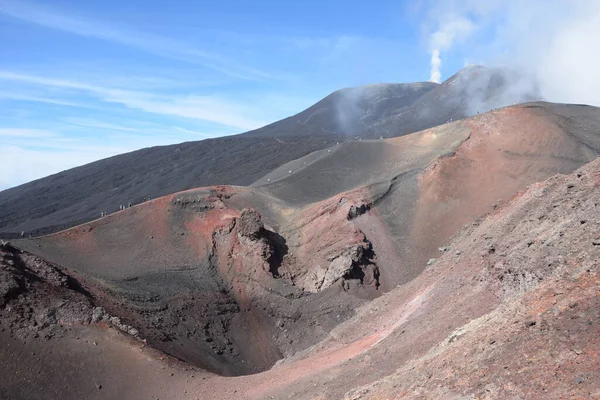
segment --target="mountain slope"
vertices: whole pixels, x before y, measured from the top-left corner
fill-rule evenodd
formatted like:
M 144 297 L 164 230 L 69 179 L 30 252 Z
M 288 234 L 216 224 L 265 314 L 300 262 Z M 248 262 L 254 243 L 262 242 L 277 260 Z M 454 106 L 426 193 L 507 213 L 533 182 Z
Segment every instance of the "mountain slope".
M 333 143 L 342 138 L 330 135 L 322 136 L 288 137 L 283 140 L 274 138 L 258 138 L 230 137 L 149 148 L 109 158 L 79 167 L 0 192 L 0 233 L 9 233 L 8 237 L 18 237 L 21 230 L 36 235 L 57 231 L 99 217 L 101 212 L 111 213 L 119 210 L 120 205 L 138 204 L 148 199 L 195 187 L 223 183 L 238 185 L 247 185 L 282 164 Z
M 391 109 L 381 118 L 368 127 L 367 131 L 370 137 L 393 137 L 443 124 L 447 122 L 489 111 L 504 106 L 538 100 L 539 92 L 534 80 L 522 75 L 515 71 L 477 66 L 472 66 L 463 69 L 441 84 L 435 87 L 408 105 Z
M 356 136 L 366 138 L 395 137 L 435 126 L 473 114 L 473 102 L 476 98 L 482 112 L 501 104 L 524 101 L 531 97 L 531 90 L 515 92 L 512 88 L 513 80 L 504 71 L 471 66 L 442 84 L 427 83 L 370 85 L 337 91 L 303 112 L 254 131 L 231 137 L 150 148 L 109 158 L 0 192 L 0 235 L 7 237 L 18 237 L 20 232 L 36 235 L 55 231 L 96 218 L 102 212 L 113 212 L 125 205 L 196 187 L 216 184 L 245 185 L 287 162 Z M 502 99 L 495 102 L 490 99 Z
M 347 391 L 344 399 L 485 398 L 492 399 L 521 398 L 597 398 L 600 394 L 600 381 L 597 374 L 600 318 L 598 288 L 600 284 L 600 222 L 597 218 L 600 198 L 600 160 L 596 160 L 570 175 L 558 175 L 530 186 L 475 225 L 466 227 L 449 245 L 449 250 L 414 283 L 395 292 L 410 290 L 407 301 L 427 292 L 426 304 L 377 348 L 368 354 L 381 365 L 393 367 L 372 382 Z M 381 306 L 380 313 L 386 313 L 403 305 L 394 302 L 391 295 L 389 305 L 373 304 L 368 307 Z M 346 326 L 354 331 L 363 331 L 357 326 L 349 322 Z M 345 368 L 354 372 L 353 367 L 361 365 L 356 361 Z M 341 374 L 336 380 L 344 382 Z
M 392 113 L 401 108 L 411 105 L 423 95 L 436 88 L 438 84 L 427 82 L 422 83 L 400 84 L 383 84 L 369 85 L 339 90 L 331 94 L 307 109 L 293 116 L 247 133 L 245 135 L 260 137 L 266 137 L 304 135 L 330 133 L 328 134 L 355 135 L 362 134 L 368 131 L 370 125 L 380 119 L 387 113 Z
M 319 161 L 330 158 L 328 164 L 341 177 L 351 173 L 355 180 L 341 180 L 330 198 L 325 185 L 299 198 L 291 189 L 305 180 L 289 175 L 249 187 L 216 187 L 196 189 L 153 200 L 88 224 L 44 237 L 0 246 L 0 338 L 1 374 L 0 395 L 11 397 L 112 398 L 126 393 L 128 398 L 299 399 L 328 398 L 558 398 L 572 396 L 591 399 L 599 396 L 598 363 L 600 222 L 597 218 L 600 201 L 600 159 L 576 168 L 597 156 L 600 149 L 600 110 L 590 107 L 537 103 L 503 109 L 400 138 L 360 142 L 308 160 L 298 176 L 311 174 L 313 182 L 334 182 L 331 171 L 320 177 Z M 379 154 L 385 162 L 373 164 L 370 174 L 355 173 L 347 162 L 368 151 Z M 222 375 L 264 372 L 234 378 L 207 373 L 204 368 Z M 181 364 L 166 353 L 189 362 Z
M 535 84 L 535 80 L 512 70 L 479 66 L 472 66 L 463 69 L 441 84 L 426 82 L 406 84 L 378 84 L 338 90 L 301 113 L 245 134 L 254 136 L 265 137 L 302 134 L 329 133 L 347 135 L 351 137 L 359 136 L 363 138 L 395 137 L 425 129 L 496 108 L 512 104 L 538 100 L 539 91 Z
M 418 278 L 441 246 L 445 246 L 462 227 L 497 207 L 500 199 L 507 199 L 528 185 L 559 173 L 569 173 L 600 155 L 600 132 L 600 110 L 596 108 L 535 103 L 521 106 L 509 107 L 405 136 L 384 140 L 352 141 L 335 147 L 334 151 L 293 161 L 292 173 L 277 169 L 251 187 L 221 186 L 194 189 L 155 199 L 81 226 L 39 238 L 15 241 L 19 247 L 82 276 L 91 284 L 87 289 L 101 306 L 133 327 L 154 347 L 197 366 L 224 375 L 240 375 L 266 370 L 278 360 L 314 345 L 341 321 L 350 318 L 359 305 Z

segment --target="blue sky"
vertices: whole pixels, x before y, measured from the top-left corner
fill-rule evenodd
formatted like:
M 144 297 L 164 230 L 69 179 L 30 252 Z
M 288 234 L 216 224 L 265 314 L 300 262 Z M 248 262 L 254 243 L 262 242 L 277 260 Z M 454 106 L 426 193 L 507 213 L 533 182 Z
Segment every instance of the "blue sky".
M 368 83 L 425 81 L 434 76 L 433 51 L 442 53 L 441 80 L 445 79 L 469 62 L 482 62 L 492 42 L 496 50 L 504 48 L 493 34 L 502 28 L 502 19 L 493 13 L 494 7 L 482 7 L 469 0 L 378 1 L 304 1 L 300 2 L 262 1 L 177 1 L 107 0 L 100 2 L 65 0 L 1 0 L 0 13 L 0 190 L 8 187 L 98 159 L 144 147 L 189 141 L 243 132 L 297 113 L 336 89 Z

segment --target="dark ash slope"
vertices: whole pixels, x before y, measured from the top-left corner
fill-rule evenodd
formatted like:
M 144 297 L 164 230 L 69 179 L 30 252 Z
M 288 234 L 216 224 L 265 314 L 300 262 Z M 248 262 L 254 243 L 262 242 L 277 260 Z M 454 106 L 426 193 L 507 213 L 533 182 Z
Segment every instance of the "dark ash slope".
M 287 136 L 321 134 L 334 134 L 361 135 L 371 130 L 378 121 L 386 116 L 395 114 L 402 108 L 410 106 L 417 101 L 420 97 L 436 88 L 439 84 L 428 82 L 406 84 L 378 84 L 342 89 L 331 94 L 307 109 L 295 115 L 253 131 L 248 132 L 244 135 L 259 137 Z M 403 130 L 404 133 L 415 132 L 409 130 Z
M 258 138 L 230 137 L 149 148 L 101 160 L 0 192 L 0 235 L 9 238 L 19 236 L 21 231 L 35 235 L 53 232 L 99 217 L 101 212 L 111 213 L 119 210 L 119 205 L 137 204 L 149 198 L 153 198 L 196 187 L 225 183 L 233 185 L 247 185 L 278 166 L 338 141 L 340 136 L 322 136 L 287 137 L 283 140 L 272 138 Z

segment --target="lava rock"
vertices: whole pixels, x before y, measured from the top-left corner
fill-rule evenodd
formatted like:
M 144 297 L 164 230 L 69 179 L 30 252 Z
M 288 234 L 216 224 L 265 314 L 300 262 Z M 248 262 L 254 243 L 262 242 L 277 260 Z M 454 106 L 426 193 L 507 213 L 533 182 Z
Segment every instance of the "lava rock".
M 257 239 L 261 236 L 264 225 L 262 221 L 261 216 L 256 210 L 247 208 L 242 210 L 241 214 L 238 220 L 238 233 L 242 236 L 247 237 L 253 239 Z
M 332 285 L 336 281 L 342 278 L 351 272 L 353 268 L 353 261 L 351 257 L 347 255 L 343 255 L 338 257 L 331 262 L 328 268 L 323 281 L 322 287 L 326 288 Z
M 367 204 L 362 204 L 359 206 L 351 205 L 348 212 L 347 219 L 350 220 L 354 219 L 361 215 L 365 214 L 370 208 L 371 207 Z
M 91 323 L 95 323 L 93 324 L 100 322 L 106 313 L 105 312 L 104 308 L 100 307 L 95 307 L 92 311 Z

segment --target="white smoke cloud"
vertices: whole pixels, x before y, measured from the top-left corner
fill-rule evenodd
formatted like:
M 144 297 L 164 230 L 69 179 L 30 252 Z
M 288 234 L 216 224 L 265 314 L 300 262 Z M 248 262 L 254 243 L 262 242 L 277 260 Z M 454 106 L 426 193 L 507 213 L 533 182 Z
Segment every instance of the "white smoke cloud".
M 489 66 L 508 67 L 536 78 L 542 97 L 548 101 L 570 103 L 582 103 L 600 106 L 600 71 L 597 67 L 600 62 L 600 54 L 597 50 L 600 46 L 600 1 L 596 0 L 490 0 L 483 2 L 476 0 L 431 0 L 425 2 L 429 11 L 427 37 L 431 59 L 431 81 L 440 81 L 444 75 L 442 68 L 444 57 L 459 49 L 461 56 L 473 60 L 480 60 Z M 520 80 L 519 85 L 524 87 L 532 84 Z
M 431 53 L 431 71 L 430 80 L 431 82 L 440 83 L 441 81 L 441 63 L 440 52 L 438 49 L 434 49 Z
M 440 83 L 441 77 L 441 65 L 442 63 L 440 54 L 451 49 L 454 43 L 463 39 L 471 34 L 475 28 L 475 24 L 466 16 L 460 16 L 452 15 L 439 22 L 438 28 L 430 37 L 429 45 L 431 56 L 431 72 L 430 81 Z
M 598 66 L 600 62 L 600 55 L 598 51 L 600 47 L 600 1 L 590 1 L 587 6 L 583 8 L 557 29 L 556 33 L 543 50 L 536 71 L 541 83 L 544 96 L 551 100 L 561 102 L 590 104 L 600 106 L 600 70 Z

